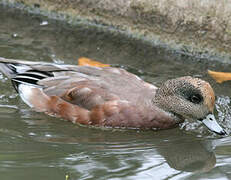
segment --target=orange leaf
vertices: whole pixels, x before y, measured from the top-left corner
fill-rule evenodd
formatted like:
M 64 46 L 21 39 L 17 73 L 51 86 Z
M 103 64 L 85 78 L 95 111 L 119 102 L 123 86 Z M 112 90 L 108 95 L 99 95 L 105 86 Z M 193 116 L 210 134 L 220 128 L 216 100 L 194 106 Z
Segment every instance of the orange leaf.
M 107 64 L 104 64 L 97 61 L 93 60 L 90 59 L 85 57 L 82 57 L 78 59 L 78 65 L 81 66 L 88 66 L 103 67 L 108 67 L 111 65 Z
M 221 83 L 225 81 L 231 80 L 231 73 L 221 72 L 219 72 L 208 70 L 208 73 L 217 83 Z

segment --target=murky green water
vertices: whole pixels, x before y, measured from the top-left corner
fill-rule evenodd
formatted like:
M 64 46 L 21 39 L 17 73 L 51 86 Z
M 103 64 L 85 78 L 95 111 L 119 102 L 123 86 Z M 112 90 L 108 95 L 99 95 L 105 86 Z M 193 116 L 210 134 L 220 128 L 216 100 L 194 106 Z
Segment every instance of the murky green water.
M 148 131 L 101 129 L 81 127 L 59 119 L 50 117 L 41 113 L 34 112 L 21 101 L 13 89 L 9 80 L 0 74 L 0 179 L 9 180 L 37 180 L 46 179 L 65 180 L 65 176 L 68 175 L 68 180 L 81 179 L 163 179 L 231 179 L 231 140 L 230 136 L 222 138 L 211 133 L 198 122 L 192 123 L 185 122 L 181 127 L 169 130 L 157 131 Z M 23 59 L 39 61 L 58 62 L 77 64 L 77 59 L 82 56 L 89 57 L 105 63 L 116 64 L 125 68 L 137 74 L 142 78 L 157 85 L 170 78 L 188 75 L 200 77 L 209 81 L 215 89 L 217 96 L 216 106 L 220 124 L 229 132 L 231 131 L 231 110 L 230 105 L 231 81 L 220 85 L 216 84 L 206 73 L 207 69 L 223 71 L 231 71 L 231 66 L 196 59 L 189 61 L 188 57 L 171 53 L 160 48 L 154 48 L 144 43 L 118 36 L 113 33 L 102 32 L 94 27 L 79 26 L 71 27 L 66 24 L 49 20 L 43 17 L 23 14 L 13 9 L 7 10 L 0 6 L 0 57 Z

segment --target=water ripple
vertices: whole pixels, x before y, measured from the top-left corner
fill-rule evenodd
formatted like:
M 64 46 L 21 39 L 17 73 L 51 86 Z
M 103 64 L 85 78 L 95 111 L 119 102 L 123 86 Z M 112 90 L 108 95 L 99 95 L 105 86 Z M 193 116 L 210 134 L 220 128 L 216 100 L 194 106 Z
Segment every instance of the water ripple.
M 226 96 L 218 96 L 217 98 L 216 105 L 216 109 L 218 113 L 218 116 L 219 120 L 218 118 L 219 123 L 223 126 L 227 133 L 230 134 L 231 130 L 231 112 L 230 101 L 230 97 Z

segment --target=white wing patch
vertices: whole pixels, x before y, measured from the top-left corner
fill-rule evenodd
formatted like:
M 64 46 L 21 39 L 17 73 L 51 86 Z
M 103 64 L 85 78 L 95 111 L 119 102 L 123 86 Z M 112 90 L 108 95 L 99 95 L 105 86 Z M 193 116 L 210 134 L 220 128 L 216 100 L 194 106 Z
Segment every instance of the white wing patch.
M 33 96 L 33 91 L 35 88 L 38 89 L 42 89 L 37 87 L 32 86 L 25 84 L 19 84 L 18 88 L 18 92 L 21 98 L 28 106 L 33 107 L 35 106 L 31 103 L 31 100 Z
M 15 71 L 18 73 L 23 73 L 28 70 L 31 69 L 28 65 L 19 64 L 21 65 L 8 64 L 17 70 Z

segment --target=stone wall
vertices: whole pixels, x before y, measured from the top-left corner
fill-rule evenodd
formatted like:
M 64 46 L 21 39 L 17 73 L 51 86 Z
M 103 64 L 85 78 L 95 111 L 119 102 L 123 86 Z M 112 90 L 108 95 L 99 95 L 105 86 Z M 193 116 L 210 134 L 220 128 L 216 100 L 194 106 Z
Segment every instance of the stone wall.
M 112 28 L 120 33 L 125 33 L 134 37 L 143 39 L 157 45 L 163 45 L 180 53 L 191 55 L 200 58 L 207 58 L 219 60 L 226 62 L 230 62 L 231 53 L 231 3 L 227 0 L 2 0 L 2 2 L 27 10 L 38 12 L 38 11 L 49 16 L 71 21 L 73 23 L 76 21 L 82 21 L 102 25 L 107 28 Z

